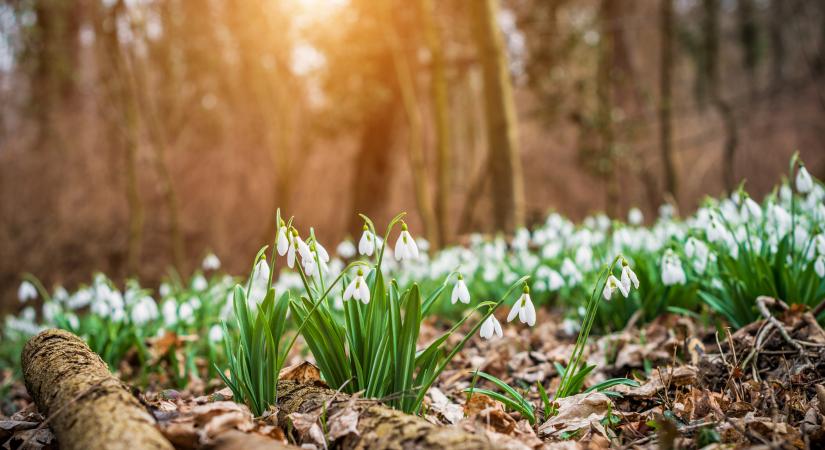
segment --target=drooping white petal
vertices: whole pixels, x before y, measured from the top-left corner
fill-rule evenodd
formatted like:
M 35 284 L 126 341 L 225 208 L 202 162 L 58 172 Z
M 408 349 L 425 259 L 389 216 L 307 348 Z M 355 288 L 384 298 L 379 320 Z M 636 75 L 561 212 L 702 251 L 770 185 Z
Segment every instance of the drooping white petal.
M 288 232 L 286 226 L 281 226 L 278 231 L 276 237 L 277 245 L 277 251 L 280 256 L 284 256 L 289 248 L 289 240 L 287 234 Z
M 291 246 L 290 244 L 287 254 L 287 264 L 290 269 L 293 269 L 294 267 L 296 256 L 296 247 L 293 240 L 293 242 Z
M 359 300 L 364 304 L 368 304 L 370 300 L 370 293 L 369 288 L 367 284 L 362 277 L 358 277 L 361 279 L 358 288 L 360 292 L 359 295 Z
M 353 296 L 355 292 L 356 288 L 356 283 L 358 279 L 357 278 L 352 280 L 345 290 L 343 296 L 344 301 L 349 300 L 354 297 Z
M 813 188 L 813 181 L 809 173 L 804 166 L 800 166 L 796 179 L 796 187 L 799 192 L 805 194 L 810 192 Z
M 820 256 L 816 259 L 815 266 L 815 271 L 820 278 L 825 278 L 825 256 Z
M 480 328 L 480 334 L 481 338 L 486 339 L 491 339 L 494 332 L 494 325 L 492 321 L 493 317 L 491 314 L 483 323 Z
M 515 317 L 519 315 L 522 307 L 522 302 L 520 298 L 513 306 L 510 311 L 507 317 L 507 322 L 510 322 L 515 319 Z
M 361 255 L 372 256 L 375 248 L 375 240 L 372 234 L 369 229 L 365 229 L 359 241 L 358 250 Z

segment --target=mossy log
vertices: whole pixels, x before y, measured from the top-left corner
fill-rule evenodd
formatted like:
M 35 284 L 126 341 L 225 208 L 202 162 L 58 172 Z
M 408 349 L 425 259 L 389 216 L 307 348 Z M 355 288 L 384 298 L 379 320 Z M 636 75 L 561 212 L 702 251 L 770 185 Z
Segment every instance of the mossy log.
M 24 379 L 27 389 L 57 437 L 61 450 L 127 449 L 131 450 L 154 449 L 173 449 L 171 445 L 155 427 L 155 420 L 147 410 L 121 381 L 110 373 L 105 363 L 79 338 L 70 332 L 51 329 L 42 332 L 28 340 L 21 356 Z
M 335 443 L 343 449 L 373 450 L 394 449 L 467 449 L 480 450 L 497 448 L 485 434 L 469 433 L 458 427 L 435 425 L 419 417 L 406 414 L 384 406 L 374 400 L 356 399 L 353 406 L 358 412 L 357 434 L 352 432 Z M 348 395 L 326 388 L 284 380 L 278 382 L 278 415 L 279 425 L 285 429 L 289 429 L 289 414 L 296 413 L 308 414 L 319 411 L 326 404 L 326 416 L 331 417 L 351 404 L 351 399 Z

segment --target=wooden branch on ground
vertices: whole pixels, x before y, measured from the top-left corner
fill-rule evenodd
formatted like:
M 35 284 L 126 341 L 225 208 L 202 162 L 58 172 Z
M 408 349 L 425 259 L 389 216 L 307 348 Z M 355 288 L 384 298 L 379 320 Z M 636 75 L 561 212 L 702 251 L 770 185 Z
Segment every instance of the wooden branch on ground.
M 55 434 L 62 450 L 109 449 L 173 449 L 171 445 L 156 428 L 154 418 L 122 382 L 110 373 L 105 363 L 79 338 L 70 332 L 51 329 L 42 332 L 28 340 L 21 356 L 22 368 L 26 387 Z
M 357 434 L 351 433 L 343 437 L 336 444 L 336 448 L 369 450 L 390 449 L 470 449 L 479 450 L 499 448 L 503 445 L 499 442 L 494 443 L 487 435 L 467 432 L 458 427 L 435 425 L 419 417 L 403 413 L 387 407 L 373 400 L 361 399 L 353 399 L 349 396 L 330 389 L 288 380 L 278 382 L 278 424 L 284 429 L 289 429 L 290 422 L 289 415 L 295 413 L 304 414 L 317 413 L 325 409 L 327 419 L 348 408 L 353 408 L 358 413 Z

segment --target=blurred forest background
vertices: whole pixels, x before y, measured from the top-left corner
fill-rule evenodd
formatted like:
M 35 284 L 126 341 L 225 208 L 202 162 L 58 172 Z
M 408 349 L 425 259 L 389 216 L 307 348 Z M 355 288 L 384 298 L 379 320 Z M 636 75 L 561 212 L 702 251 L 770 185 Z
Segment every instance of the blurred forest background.
M 540 221 L 552 209 L 578 219 L 600 210 L 621 219 L 637 204 L 652 221 L 661 202 L 671 202 L 687 213 L 707 195 L 730 191 L 744 178 L 751 193 L 761 197 L 780 180 L 792 152 L 799 149 L 813 174 L 821 178 L 825 169 L 825 1 L 803 0 L 5 0 L 0 5 L 0 293 L 7 308 L 23 272 L 30 272 L 47 282 L 73 286 L 100 269 L 117 279 L 136 274 L 149 285 L 173 268 L 189 274 L 207 251 L 214 251 L 231 273 L 243 272 L 260 245 L 272 238 L 276 206 L 295 216 L 302 233 L 311 224 L 328 248 L 361 228 L 356 212 L 366 213 L 380 224 L 400 210 L 409 211 L 411 229 L 437 246 L 457 242 L 469 231 L 508 230 Z

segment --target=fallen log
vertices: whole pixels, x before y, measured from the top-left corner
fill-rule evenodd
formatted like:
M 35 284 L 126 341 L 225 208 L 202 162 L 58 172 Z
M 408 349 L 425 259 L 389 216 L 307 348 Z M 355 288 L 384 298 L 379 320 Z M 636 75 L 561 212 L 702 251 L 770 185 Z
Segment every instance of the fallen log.
M 377 450 L 390 449 L 469 449 L 480 450 L 503 447 L 501 442 L 493 442 L 488 434 L 470 433 L 458 427 L 435 425 L 419 417 L 403 413 L 387 407 L 374 400 L 354 399 L 347 395 L 324 387 L 300 383 L 290 380 L 278 381 L 278 420 L 281 427 L 286 430 L 292 425 L 290 416 L 299 415 L 326 414 L 327 428 L 332 430 L 335 424 L 331 423 L 338 415 L 346 415 L 347 410 L 354 410 L 357 415 L 357 421 L 349 420 L 354 432 L 344 434 L 335 442 L 336 446 L 345 449 Z M 350 418 L 355 415 L 349 411 Z
M 130 392 L 128 387 L 110 373 L 105 363 L 78 337 L 67 331 L 51 329 L 42 332 L 28 340 L 21 356 L 22 368 L 26 386 L 37 406 L 54 432 L 62 450 L 109 449 L 141 450 L 146 449 L 173 449 L 171 445 L 156 428 L 154 419 L 139 401 Z

